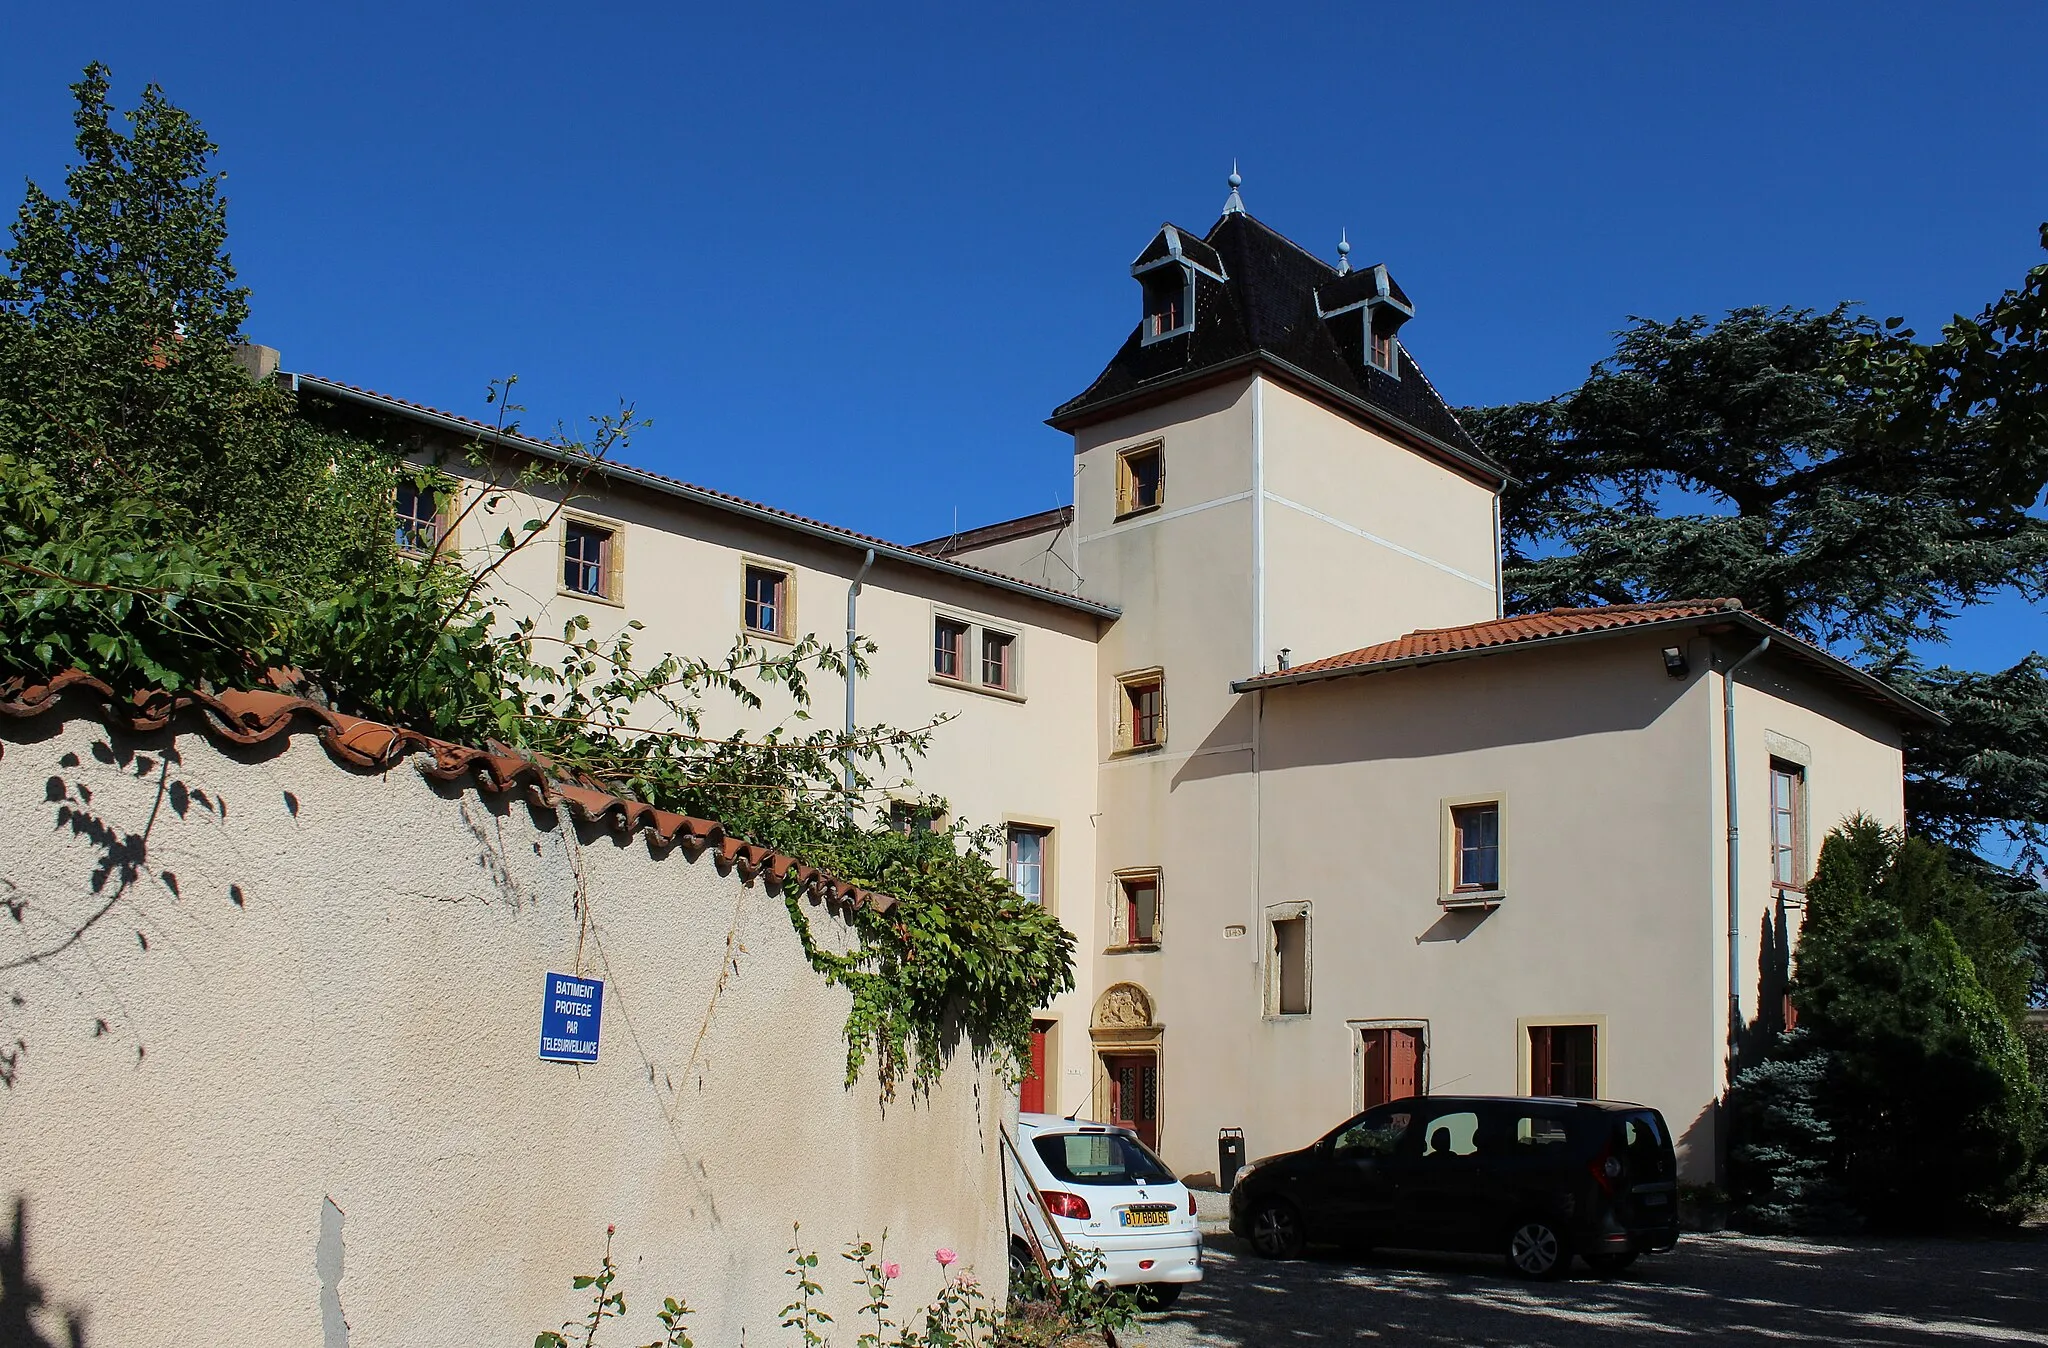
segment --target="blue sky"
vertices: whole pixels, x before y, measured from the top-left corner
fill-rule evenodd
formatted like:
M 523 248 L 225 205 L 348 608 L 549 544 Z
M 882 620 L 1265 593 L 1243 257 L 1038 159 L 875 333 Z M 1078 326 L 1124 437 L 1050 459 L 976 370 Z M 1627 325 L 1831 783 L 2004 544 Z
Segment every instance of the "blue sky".
M 91 58 L 112 65 L 121 107 L 153 79 L 222 143 L 237 264 L 256 297 L 251 333 L 299 368 L 478 416 L 488 380 L 516 372 L 534 430 L 632 400 L 653 422 L 631 457 L 657 470 L 904 541 L 1048 507 L 1071 488 L 1066 442 L 1040 419 L 1090 380 L 1136 320 L 1137 291 L 1124 268 L 1162 218 L 1206 229 L 1235 156 L 1252 213 L 1326 256 L 1348 228 L 1355 263 L 1387 262 L 1419 308 L 1404 337 L 1449 399 L 1474 404 L 1542 396 L 1576 385 L 1626 317 L 1854 299 L 1930 332 L 1957 310 L 1973 312 L 2038 260 L 2034 226 L 2048 216 L 2048 5 L 1216 6 L 1168 6 L 349 6 L 22 6 L 0 54 L 0 182 L 56 181 L 70 149 L 68 84 Z M 2006 602 L 1966 617 L 1948 658 L 1988 665 L 2043 645 L 2039 613 Z

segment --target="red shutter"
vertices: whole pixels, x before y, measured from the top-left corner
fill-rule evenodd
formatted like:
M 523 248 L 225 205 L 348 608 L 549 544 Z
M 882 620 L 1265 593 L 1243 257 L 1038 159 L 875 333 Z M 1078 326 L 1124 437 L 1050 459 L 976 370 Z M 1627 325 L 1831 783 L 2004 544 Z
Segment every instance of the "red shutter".
M 1390 1036 L 1388 1084 L 1388 1099 L 1399 1099 L 1418 1095 L 1420 1082 L 1419 1078 L 1421 1034 L 1416 1028 L 1393 1029 Z
M 1389 1034 L 1386 1030 L 1362 1029 L 1362 1108 L 1370 1109 L 1389 1100 Z
M 1536 1026 L 1529 1029 L 1531 1071 L 1530 1094 L 1538 1096 L 1551 1095 L 1551 1031 L 1549 1026 Z
M 1035 1022 L 1031 1032 L 1029 1073 L 1020 1086 L 1020 1110 L 1025 1113 L 1046 1113 L 1045 1088 L 1047 1045 L 1046 1026 Z

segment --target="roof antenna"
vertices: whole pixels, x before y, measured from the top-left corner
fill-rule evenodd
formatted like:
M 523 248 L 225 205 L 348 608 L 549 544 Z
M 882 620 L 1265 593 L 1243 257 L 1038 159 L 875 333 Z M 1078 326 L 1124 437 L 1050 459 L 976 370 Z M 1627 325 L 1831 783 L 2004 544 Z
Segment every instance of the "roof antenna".
M 1350 248 L 1348 241 L 1348 231 L 1340 230 L 1340 241 L 1337 247 L 1339 261 L 1336 269 L 1339 276 L 1350 274 L 1351 269 L 1348 259 Z
M 1245 214 L 1246 212 L 1238 190 L 1243 180 L 1238 171 L 1237 162 L 1233 158 L 1233 168 L 1227 180 L 1230 192 L 1223 209 L 1223 215 Z

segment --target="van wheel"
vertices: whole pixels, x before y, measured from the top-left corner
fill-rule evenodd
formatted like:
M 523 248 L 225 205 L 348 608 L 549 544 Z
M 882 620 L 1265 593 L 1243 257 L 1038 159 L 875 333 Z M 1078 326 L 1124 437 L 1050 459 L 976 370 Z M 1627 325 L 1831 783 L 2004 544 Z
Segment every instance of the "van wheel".
M 1181 1295 L 1182 1285 L 1165 1283 L 1142 1284 L 1138 1290 L 1138 1299 L 1141 1308 L 1148 1311 L 1164 1311 L 1174 1305 Z
M 1253 1249 L 1263 1257 L 1275 1259 L 1295 1259 L 1301 1255 L 1306 1244 L 1304 1227 L 1300 1213 L 1292 1204 L 1280 1199 L 1267 1199 L 1252 1214 L 1249 1236 Z
M 1526 1218 L 1514 1226 L 1507 1243 L 1506 1256 L 1511 1271 L 1526 1277 L 1545 1280 L 1561 1278 L 1569 1267 L 1572 1256 L 1566 1235 L 1548 1218 Z
M 1618 1254 L 1612 1253 L 1587 1254 L 1583 1256 L 1588 1266 L 1598 1275 L 1609 1276 L 1620 1273 L 1635 1263 L 1638 1257 L 1635 1252 Z

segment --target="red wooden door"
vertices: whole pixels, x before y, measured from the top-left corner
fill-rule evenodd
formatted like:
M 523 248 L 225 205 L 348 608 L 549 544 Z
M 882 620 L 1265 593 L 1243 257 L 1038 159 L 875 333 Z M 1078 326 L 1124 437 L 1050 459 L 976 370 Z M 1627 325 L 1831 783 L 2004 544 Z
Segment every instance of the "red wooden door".
M 1110 1080 L 1110 1123 L 1131 1129 L 1148 1146 L 1156 1149 L 1158 1124 L 1158 1074 L 1156 1058 L 1153 1054 L 1128 1054 L 1124 1055 L 1104 1055 L 1103 1061 Z
M 1029 1070 L 1020 1087 L 1020 1110 L 1024 1113 L 1043 1113 L 1047 1111 L 1045 1080 L 1047 1073 L 1047 1034 L 1052 1022 L 1035 1021 L 1031 1030 Z
M 1422 1031 L 1413 1026 L 1362 1029 L 1362 1108 L 1368 1109 L 1391 1100 L 1402 1099 L 1419 1093 L 1422 1051 Z

